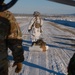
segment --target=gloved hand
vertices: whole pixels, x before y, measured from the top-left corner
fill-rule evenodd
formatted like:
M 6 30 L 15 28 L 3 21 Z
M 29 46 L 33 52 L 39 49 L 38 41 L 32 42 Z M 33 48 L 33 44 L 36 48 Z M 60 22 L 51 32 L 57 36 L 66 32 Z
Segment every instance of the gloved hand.
M 21 71 L 22 67 L 22 63 L 15 63 L 15 61 L 12 67 L 17 66 L 15 70 L 16 73 L 19 73 Z
M 29 32 L 32 30 L 28 29 L 28 33 Z
M 40 33 L 42 33 L 42 30 L 40 30 Z

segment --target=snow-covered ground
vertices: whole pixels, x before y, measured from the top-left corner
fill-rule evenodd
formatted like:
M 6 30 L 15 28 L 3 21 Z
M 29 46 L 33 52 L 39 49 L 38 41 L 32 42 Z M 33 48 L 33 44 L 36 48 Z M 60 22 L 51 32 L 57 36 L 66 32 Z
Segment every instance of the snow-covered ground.
M 44 23 L 42 29 L 43 27 L 43 31 L 42 35 L 43 39 L 49 47 L 49 49 L 45 52 L 33 52 L 29 51 L 29 47 L 31 44 L 30 36 L 28 32 L 28 25 L 31 18 L 30 17 L 27 17 L 23 18 L 17 18 L 17 20 L 20 26 L 22 32 L 23 42 L 24 56 L 25 59 L 23 63 L 23 67 L 20 73 L 18 74 L 17 74 L 14 72 L 15 68 L 14 66 L 14 68 L 12 67 L 13 61 L 11 55 L 11 51 L 9 51 L 10 58 L 9 69 L 9 75 L 67 75 L 67 67 L 70 59 L 75 51 L 75 27 L 72 27 L 64 25 L 58 24 L 48 21 L 45 21 L 44 19 Z

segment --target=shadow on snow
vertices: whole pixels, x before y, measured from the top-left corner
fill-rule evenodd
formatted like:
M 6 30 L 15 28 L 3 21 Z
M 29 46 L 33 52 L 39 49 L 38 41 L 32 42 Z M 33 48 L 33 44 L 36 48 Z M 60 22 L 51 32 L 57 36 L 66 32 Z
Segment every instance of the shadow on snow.
M 33 43 L 30 41 L 24 40 L 22 41 L 26 43 L 27 44 L 23 44 L 23 47 L 24 51 L 29 51 L 29 46 L 31 45 L 27 45 Z M 48 46 L 54 48 L 58 48 L 68 50 L 75 51 L 74 49 L 68 48 L 64 46 L 64 47 L 53 45 L 49 44 L 45 44 Z M 74 44 L 70 44 L 59 42 L 54 42 L 57 43 L 67 45 L 75 46 Z M 69 40 L 69 39 L 68 38 L 68 40 Z
M 67 26 L 75 28 L 75 22 L 64 20 L 55 20 L 45 19 L 45 21 L 49 21 L 59 24 L 66 26 Z
M 75 51 L 75 49 L 73 49 L 65 47 L 56 46 L 56 45 L 47 44 L 47 46 L 55 48 L 58 48 L 68 50 Z
M 23 46 L 23 49 L 24 51 L 29 51 L 29 46 L 31 45 L 32 42 L 27 40 L 23 40 L 23 45 L 22 46 Z M 30 44 L 30 45 L 29 44 Z
M 59 75 L 65 75 L 65 74 L 53 71 L 44 67 L 40 66 L 30 62 L 25 61 L 22 63 L 28 66 L 40 69 L 54 74 Z
M 75 39 L 69 38 L 57 37 L 52 37 L 54 38 L 63 40 L 67 40 L 73 42 L 73 44 L 69 44 L 64 42 L 54 42 L 57 43 L 64 45 L 68 45 L 74 47 L 75 47 L 75 43 L 74 45 L 75 41 Z
M 75 44 L 70 44 L 62 42 L 54 42 L 56 43 L 64 45 L 75 46 Z
M 48 72 L 51 73 L 58 75 L 65 75 L 65 74 L 57 72 L 54 71 L 41 66 L 35 64 L 27 61 L 24 61 L 23 64 L 27 66 L 34 67 L 32 68 L 37 68 Z M 13 60 L 13 57 L 12 56 L 8 56 L 8 60 Z
M 60 42 L 54 41 L 52 42 L 57 43 L 63 45 L 64 45 L 64 47 L 60 46 L 53 45 L 49 44 L 46 44 L 50 47 L 57 48 L 59 48 L 67 50 L 75 51 L 75 49 L 74 49 L 66 47 L 67 46 L 65 45 L 70 46 L 74 48 L 75 46 L 75 44 L 71 44 L 63 42 Z M 63 41 L 63 40 L 67 40 L 72 42 L 75 43 L 75 39 L 68 38 L 60 37 L 54 37 L 52 38 L 61 39 Z
M 59 39 L 68 40 L 75 41 L 75 39 L 70 38 L 58 37 L 52 37 L 55 38 Z

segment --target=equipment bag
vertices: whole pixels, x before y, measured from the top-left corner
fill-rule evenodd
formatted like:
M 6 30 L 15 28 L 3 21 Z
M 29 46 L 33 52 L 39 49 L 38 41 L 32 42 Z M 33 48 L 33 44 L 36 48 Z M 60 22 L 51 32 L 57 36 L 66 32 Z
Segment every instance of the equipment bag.
M 41 26 L 41 17 L 40 19 L 40 23 L 37 22 L 37 18 L 35 18 L 35 20 L 34 24 L 36 28 L 40 28 Z

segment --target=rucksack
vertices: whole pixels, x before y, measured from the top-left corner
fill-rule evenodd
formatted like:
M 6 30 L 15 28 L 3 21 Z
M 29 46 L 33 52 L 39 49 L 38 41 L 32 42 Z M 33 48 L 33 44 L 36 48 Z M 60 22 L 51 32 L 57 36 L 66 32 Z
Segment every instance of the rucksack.
M 38 19 L 40 19 L 40 23 L 37 22 L 37 18 L 35 18 L 35 20 L 34 24 L 36 28 L 40 28 L 41 26 L 41 18 Z
M 46 49 L 46 42 L 43 42 L 45 41 L 41 38 L 39 39 L 35 42 L 35 45 L 40 46 L 40 48 L 42 48 L 45 53 Z

